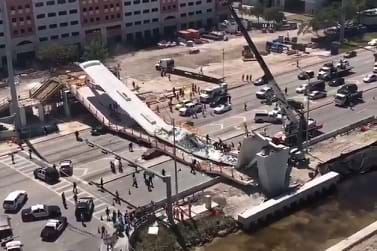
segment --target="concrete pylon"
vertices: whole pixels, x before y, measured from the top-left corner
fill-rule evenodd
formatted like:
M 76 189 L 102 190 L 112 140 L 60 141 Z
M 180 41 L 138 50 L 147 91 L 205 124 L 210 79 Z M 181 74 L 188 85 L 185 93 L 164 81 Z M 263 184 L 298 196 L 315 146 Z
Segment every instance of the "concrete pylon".
M 64 109 L 66 117 L 70 117 L 71 116 L 71 112 L 70 105 L 69 97 L 68 97 L 70 92 L 69 90 L 65 90 L 63 93 L 64 105 Z

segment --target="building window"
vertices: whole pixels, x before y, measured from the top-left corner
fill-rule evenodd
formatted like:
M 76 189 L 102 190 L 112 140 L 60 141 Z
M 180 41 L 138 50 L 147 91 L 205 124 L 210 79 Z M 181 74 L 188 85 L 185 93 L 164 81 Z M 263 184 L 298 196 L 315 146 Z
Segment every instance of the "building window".
M 126 11 L 125 16 L 131 16 L 132 14 L 132 12 L 127 12 Z
M 143 0 L 143 3 L 148 3 L 150 1 L 148 0 Z
M 79 23 L 76 19 L 76 21 L 71 21 L 70 24 L 73 25 L 77 25 Z
M 67 27 L 68 25 L 68 23 L 66 22 L 62 22 L 64 23 L 60 23 L 60 27 Z
M 55 1 L 47 1 L 46 4 L 48 6 L 56 4 L 55 3 Z
M 40 7 L 44 6 L 44 3 L 42 2 L 37 2 L 35 5 L 35 7 Z
M 3 37 L 4 35 L 4 33 L 2 32 L 0 32 L 0 37 Z
M 181 2 L 180 7 L 185 7 L 186 5 L 186 3 L 182 3 Z
M 202 2 L 201 1 L 197 1 L 196 4 L 196 5 L 200 5 Z
M 206 0 L 207 3 L 211 3 L 213 1 L 211 0 Z
M 189 2 L 188 5 L 189 6 L 193 6 L 195 4 L 193 2 Z
M 61 35 L 62 38 L 66 38 L 69 37 L 69 33 L 65 33 Z
M 135 25 L 141 25 L 141 21 L 137 21 L 136 20 Z
M 71 32 L 72 36 L 79 36 L 79 32 L 72 32 L 72 34 Z
M 190 16 L 194 15 L 194 12 L 189 12 L 188 15 Z
M 140 4 L 140 0 L 135 0 L 134 2 L 133 0 L 133 4 Z
M 207 13 L 213 12 L 212 11 L 212 9 L 207 9 Z
M 40 26 L 38 26 L 38 30 L 45 30 L 46 28 L 46 26 L 44 25 Z
M 40 37 L 39 40 L 40 42 L 47 41 L 48 41 L 48 38 L 46 37 Z
M 196 11 L 196 14 L 202 14 L 202 11 Z
M 152 22 L 159 22 L 159 19 L 158 18 L 154 18 L 153 20 L 152 18 Z
M 74 14 L 78 12 L 76 9 L 72 9 L 69 11 L 70 14 Z
M 149 13 L 149 9 L 145 9 L 144 11 L 143 9 L 143 14 L 148 13 Z
M 139 15 L 141 12 L 142 11 L 134 11 L 134 15 Z
M 60 4 L 65 4 L 66 2 L 66 0 L 57 0 L 57 3 Z
M 77 1 L 75 0 L 68 0 L 69 3 L 73 3 Z
M 59 36 L 58 35 L 54 35 L 50 37 L 51 40 L 55 40 L 59 39 Z
M 132 25 L 132 23 L 130 22 L 128 23 L 126 23 L 126 27 L 131 27 Z
M 182 17 L 186 17 L 186 13 L 181 13 L 180 16 Z
M 146 24 L 150 23 L 150 20 L 144 20 L 143 23 Z
M 66 15 L 67 15 L 67 11 L 59 11 L 58 15 L 59 13 L 59 16 Z
M 39 14 L 35 17 L 37 17 L 37 19 L 41 19 L 45 17 L 45 14 Z
M 55 17 L 56 15 L 56 13 L 52 12 L 50 14 L 49 12 L 47 16 L 50 17 Z
M 54 29 L 57 28 L 57 24 L 50 24 L 49 27 L 50 29 Z
M 152 12 L 157 12 L 158 10 L 158 8 L 154 8 L 153 7 Z
M 129 1 L 125 2 L 124 1 L 124 6 L 128 6 L 131 5 L 131 2 Z

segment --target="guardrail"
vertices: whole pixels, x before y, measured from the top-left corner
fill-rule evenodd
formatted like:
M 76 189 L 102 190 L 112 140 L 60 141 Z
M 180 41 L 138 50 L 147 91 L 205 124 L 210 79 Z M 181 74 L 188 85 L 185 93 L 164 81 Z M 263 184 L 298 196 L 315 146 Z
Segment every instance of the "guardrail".
M 354 129 L 362 126 L 369 123 L 374 122 L 377 120 L 377 118 L 374 116 L 370 116 L 351 124 L 341 128 L 337 129 L 325 134 L 320 135 L 304 143 L 304 146 L 316 144 L 317 143 L 328 139 L 340 134 L 346 133 Z

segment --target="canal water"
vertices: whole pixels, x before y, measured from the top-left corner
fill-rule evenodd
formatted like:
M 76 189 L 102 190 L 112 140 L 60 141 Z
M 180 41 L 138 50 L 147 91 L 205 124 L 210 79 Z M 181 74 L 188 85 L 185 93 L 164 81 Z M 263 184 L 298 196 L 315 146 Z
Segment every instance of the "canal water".
M 339 184 L 337 190 L 326 197 L 310 203 L 300 210 L 275 222 L 270 225 L 252 233 L 245 233 L 241 232 L 219 239 L 200 250 L 209 251 L 321 251 L 333 245 L 369 224 L 377 220 L 377 172 L 373 172 L 364 175 L 353 177 Z

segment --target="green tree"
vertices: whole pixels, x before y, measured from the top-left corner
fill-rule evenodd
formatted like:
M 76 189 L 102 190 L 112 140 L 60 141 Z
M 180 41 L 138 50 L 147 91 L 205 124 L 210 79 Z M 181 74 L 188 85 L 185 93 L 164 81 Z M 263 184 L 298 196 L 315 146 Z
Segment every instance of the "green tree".
M 108 50 L 106 46 L 99 40 L 92 40 L 88 45 L 84 47 L 84 51 L 82 57 L 82 58 L 84 61 L 91 60 L 101 60 L 99 61 L 106 59 L 108 56 Z
M 284 20 L 285 16 L 283 12 L 278 8 L 274 7 L 270 8 L 266 8 L 263 13 L 263 16 L 265 20 L 270 21 L 274 21 L 278 23 L 280 23 Z
M 78 56 L 78 51 L 76 47 L 74 46 L 67 46 L 59 44 L 51 44 L 38 48 L 36 54 L 37 59 L 39 60 L 44 64 L 52 66 L 58 66 L 67 64 L 72 62 L 76 60 Z

